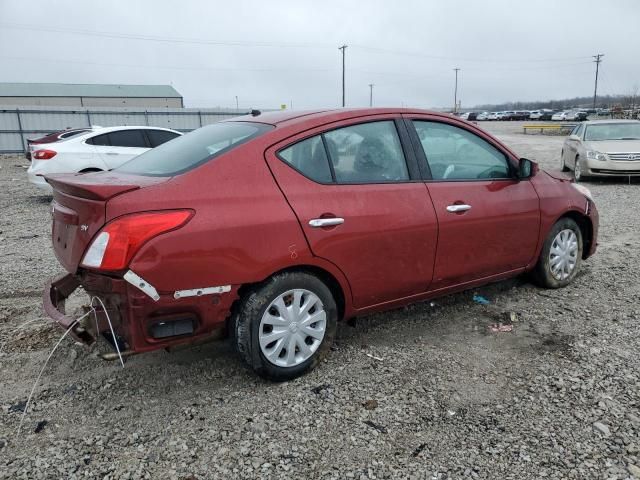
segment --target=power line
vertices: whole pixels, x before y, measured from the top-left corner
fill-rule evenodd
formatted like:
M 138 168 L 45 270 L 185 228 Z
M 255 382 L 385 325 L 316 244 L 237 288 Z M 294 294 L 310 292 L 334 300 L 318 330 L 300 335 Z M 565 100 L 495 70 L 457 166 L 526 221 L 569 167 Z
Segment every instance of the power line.
M 0 22 L 0 27 L 23 30 L 29 30 L 62 33 L 68 33 L 89 36 L 110 38 L 185 44 L 195 44 L 219 46 L 251 47 L 298 48 L 328 48 L 333 46 L 328 44 L 302 43 L 264 42 L 234 41 L 224 41 L 204 39 L 133 34 L 90 30 L 71 28 L 63 28 L 46 25 L 38 25 L 16 24 Z
M 234 47 L 261 47 L 284 48 L 334 48 L 333 44 L 317 43 L 297 43 L 275 42 L 227 41 L 193 38 L 135 34 L 72 28 L 65 28 L 46 25 L 21 24 L 4 22 L 0 22 L 0 27 L 22 30 L 30 30 L 38 32 L 48 32 L 65 33 L 88 36 L 109 38 L 184 44 L 191 44 Z M 567 57 L 562 57 L 542 59 L 498 59 L 471 57 L 455 57 L 426 54 L 422 52 L 414 52 L 388 49 L 363 45 L 350 45 L 361 50 L 384 54 L 411 56 L 446 61 L 458 61 L 488 63 L 510 63 L 517 64 L 555 62 L 561 62 L 569 60 L 576 60 L 590 58 L 589 56 Z

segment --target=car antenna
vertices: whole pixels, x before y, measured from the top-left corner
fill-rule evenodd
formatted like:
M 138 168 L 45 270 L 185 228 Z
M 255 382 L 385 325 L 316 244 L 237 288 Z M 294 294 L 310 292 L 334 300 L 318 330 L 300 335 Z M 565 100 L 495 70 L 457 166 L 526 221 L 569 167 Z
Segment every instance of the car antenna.
M 250 113 L 253 116 L 259 116 L 261 113 L 261 111 L 257 109 L 252 109 Z

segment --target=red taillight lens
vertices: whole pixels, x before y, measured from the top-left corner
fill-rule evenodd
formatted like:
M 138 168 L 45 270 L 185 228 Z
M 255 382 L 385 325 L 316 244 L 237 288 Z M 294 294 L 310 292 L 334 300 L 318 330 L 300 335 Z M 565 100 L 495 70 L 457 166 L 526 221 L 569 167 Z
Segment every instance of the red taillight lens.
M 83 258 L 82 265 L 103 270 L 121 270 L 127 267 L 131 259 L 143 244 L 158 235 L 180 227 L 187 223 L 193 214 L 191 210 L 172 210 L 174 211 L 152 212 L 127 215 L 119 218 L 106 225 L 94 239 Z
M 47 160 L 53 158 L 58 153 L 52 150 L 44 149 L 42 150 L 38 150 L 34 152 L 33 152 L 32 156 L 36 159 L 41 160 Z

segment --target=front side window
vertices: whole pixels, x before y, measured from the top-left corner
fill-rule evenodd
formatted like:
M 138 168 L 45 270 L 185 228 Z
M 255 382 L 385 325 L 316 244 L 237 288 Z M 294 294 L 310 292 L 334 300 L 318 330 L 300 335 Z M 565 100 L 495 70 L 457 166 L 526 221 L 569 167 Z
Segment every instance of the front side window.
M 354 125 L 330 131 L 324 134 L 337 183 L 376 183 L 409 181 L 409 175 L 404 155 L 395 125 L 393 121 L 379 121 Z
M 272 129 L 272 125 L 246 122 L 220 122 L 202 127 L 152 149 L 134 158 L 116 169 L 122 172 L 150 176 L 173 176 L 190 170 Z
M 511 178 L 508 161 L 505 155 L 482 138 L 464 129 L 443 123 L 424 121 L 413 121 L 428 163 L 433 180 L 473 180 Z

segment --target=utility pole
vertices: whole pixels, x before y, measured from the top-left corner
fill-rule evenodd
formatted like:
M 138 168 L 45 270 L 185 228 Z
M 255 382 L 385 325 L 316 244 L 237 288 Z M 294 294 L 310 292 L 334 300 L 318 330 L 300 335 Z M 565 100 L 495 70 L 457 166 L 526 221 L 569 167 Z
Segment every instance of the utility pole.
M 596 64 L 595 81 L 594 91 L 593 106 L 594 110 L 596 108 L 597 92 L 598 76 L 599 68 L 599 64 L 600 64 L 602 60 L 600 59 L 605 55 L 603 54 L 598 54 L 593 56 L 594 60 Z
M 239 106 L 238 97 L 236 94 L 235 98 L 236 106 L 236 110 L 239 111 Z
M 342 107 L 345 107 L 345 53 L 347 46 L 346 44 L 338 48 L 342 51 Z
M 458 71 L 461 69 L 456 67 L 456 68 L 452 69 L 455 71 L 455 81 L 454 100 L 454 108 L 453 113 L 457 113 L 457 104 L 458 106 L 457 99 L 458 79 Z
M 374 84 L 369 84 L 370 91 L 369 102 L 369 106 L 372 107 L 373 103 L 373 90 Z

